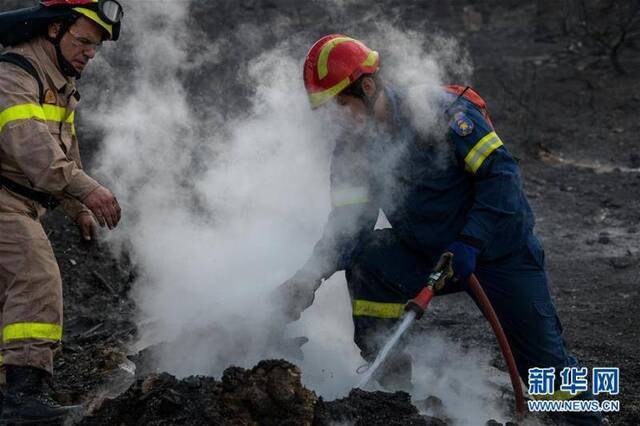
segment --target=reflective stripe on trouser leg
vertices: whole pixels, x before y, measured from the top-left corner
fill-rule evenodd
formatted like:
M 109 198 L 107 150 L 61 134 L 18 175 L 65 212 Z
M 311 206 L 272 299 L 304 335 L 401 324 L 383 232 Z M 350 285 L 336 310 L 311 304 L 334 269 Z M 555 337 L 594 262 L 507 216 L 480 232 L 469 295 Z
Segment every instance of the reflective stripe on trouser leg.
M 2 330 L 3 336 L 2 341 L 4 343 L 16 340 L 41 339 L 44 340 L 60 341 L 62 337 L 62 327 L 56 323 L 44 323 L 30 322 L 28 323 L 15 323 L 4 326 Z
M 430 268 L 424 261 L 424 256 L 414 252 L 398 240 L 391 229 L 373 231 L 368 237 L 346 274 L 352 301 L 355 343 L 360 348 L 362 357 L 369 362 L 373 361 L 395 325 L 403 314 L 406 302 L 417 293 L 422 286 Z M 388 391 L 404 390 L 409 392 L 412 388 L 412 359 L 404 349 L 406 341 L 401 340 L 375 375 L 375 381 Z
M 356 300 L 352 300 L 352 315 L 355 317 L 389 318 L 397 319 L 402 316 L 406 303 L 386 303 L 355 299 Z
M 3 334 L 2 351 L 5 365 L 30 366 L 53 372 L 53 352 L 59 345 L 62 333 L 62 289 L 60 273 L 50 244 L 40 223 L 24 215 L 16 214 L 0 213 L 0 291 L 3 310 L 2 318 Z
M 353 308 L 354 340 L 360 349 L 363 357 L 369 360 L 376 354 L 383 340 L 402 315 L 406 302 L 420 290 L 430 269 L 423 256 L 413 251 L 397 239 L 392 229 L 372 231 L 363 243 L 358 255 L 354 259 L 350 268 L 346 271 L 346 275 Z

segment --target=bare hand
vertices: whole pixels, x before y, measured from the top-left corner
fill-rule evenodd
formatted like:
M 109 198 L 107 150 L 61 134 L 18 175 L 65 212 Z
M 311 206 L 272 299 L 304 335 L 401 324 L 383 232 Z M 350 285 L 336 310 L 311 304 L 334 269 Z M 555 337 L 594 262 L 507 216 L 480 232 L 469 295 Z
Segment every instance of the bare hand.
M 85 211 L 85 212 L 80 213 L 76 219 L 76 223 L 81 233 L 82 238 L 86 241 L 90 241 L 95 238 L 96 234 L 96 227 L 97 225 L 91 213 Z
M 107 226 L 110 230 L 116 227 L 121 217 L 121 209 L 114 195 L 107 188 L 100 186 L 90 193 L 81 201 L 92 211 L 101 227 Z

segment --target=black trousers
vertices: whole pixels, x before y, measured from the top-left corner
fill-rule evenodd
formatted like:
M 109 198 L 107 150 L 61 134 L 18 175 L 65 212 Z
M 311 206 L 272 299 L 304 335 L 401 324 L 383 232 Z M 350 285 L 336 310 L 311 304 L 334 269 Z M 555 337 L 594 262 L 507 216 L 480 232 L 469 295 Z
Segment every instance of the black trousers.
M 544 253 L 537 239 L 532 235 L 529 244 L 506 258 L 494 262 L 478 264 L 475 273 L 493 306 L 508 339 L 522 380 L 528 384 L 528 369 L 534 367 L 555 367 L 557 375 L 565 367 L 578 366 L 576 358 L 567 352 L 562 335 L 562 327 L 550 294 L 544 264 Z M 354 340 L 366 360 L 372 361 L 389 331 L 401 316 L 407 301 L 417 295 L 422 288 L 437 259 L 430 259 L 405 244 L 397 238 L 392 229 L 374 230 L 359 249 L 346 275 L 352 303 L 355 331 Z M 601 414 L 573 416 L 580 420 L 574 424 L 600 424 Z M 460 285 L 454 286 L 449 285 L 442 294 L 468 290 Z M 579 397 L 592 397 L 588 391 Z

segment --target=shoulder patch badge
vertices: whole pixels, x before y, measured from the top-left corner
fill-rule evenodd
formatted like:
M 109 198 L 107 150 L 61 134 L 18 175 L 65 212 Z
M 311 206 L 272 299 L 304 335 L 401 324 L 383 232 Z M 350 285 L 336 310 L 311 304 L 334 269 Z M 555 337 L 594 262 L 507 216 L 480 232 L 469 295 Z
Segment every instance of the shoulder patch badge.
M 473 132 L 474 127 L 474 123 L 462 112 L 457 112 L 453 117 L 450 122 L 450 126 L 457 134 L 461 136 L 466 136 Z
M 44 99 L 45 104 L 57 105 L 57 98 L 53 91 L 50 89 L 45 90 Z

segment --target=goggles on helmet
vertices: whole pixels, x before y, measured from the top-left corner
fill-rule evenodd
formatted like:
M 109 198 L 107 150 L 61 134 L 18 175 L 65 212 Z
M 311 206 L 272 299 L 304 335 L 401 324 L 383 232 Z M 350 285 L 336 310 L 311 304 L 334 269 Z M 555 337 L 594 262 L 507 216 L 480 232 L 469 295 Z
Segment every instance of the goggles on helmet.
M 124 14 L 121 4 L 115 0 L 42 0 L 41 5 L 45 7 L 56 7 L 79 8 L 85 8 L 97 13 L 100 19 L 110 25 L 114 25 L 120 23 Z

